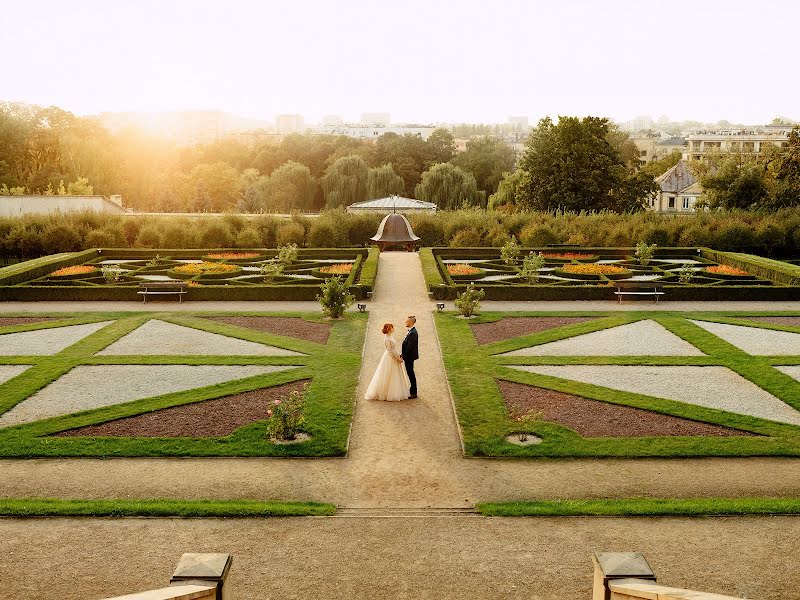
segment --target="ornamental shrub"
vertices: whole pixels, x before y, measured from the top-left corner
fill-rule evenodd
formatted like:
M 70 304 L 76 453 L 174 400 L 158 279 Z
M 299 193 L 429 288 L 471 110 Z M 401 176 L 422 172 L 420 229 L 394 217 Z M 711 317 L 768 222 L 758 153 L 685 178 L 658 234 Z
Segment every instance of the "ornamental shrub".
M 282 274 L 285 266 L 276 261 L 269 261 L 260 265 L 260 272 L 264 279 L 264 283 L 269 283 Z
M 298 249 L 297 244 L 290 243 L 280 247 L 276 259 L 278 263 L 284 266 L 287 266 L 298 260 Z
M 504 244 L 501 250 L 501 259 L 508 265 L 513 265 L 518 263 L 521 252 L 521 248 L 517 242 L 516 237 L 512 235 L 510 240 Z
M 545 264 L 545 257 L 541 251 L 537 254 L 530 252 L 524 259 L 519 275 L 529 283 L 538 283 L 540 274 L 539 271 Z
M 454 303 L 457 309 L 461 315 L 468 318 L 479 313 L 480 309 L 480 302 L 485 296 L 485 291 L 482 289 L 476 290 L 473 284 L 469 284 L 464 292 L 458 295 Z
M 305 422 L 303 411 L 306 392 L 308 387 L 306 383 L 301 390 L 293 390 L 283 398 L 274 400 L 267 411 L 268 422 L 267 433 L 270 439 L 281 441 L 294 440 Z
M 221 220 L 216 219 L 207 221 L 200 236 L 200 242 L 203 248 L 228 248 L 234 245 L 234 236 L 233 229 L 225 222 Z
M 636 250 L 635 254 L 641 266 L 647 266 L 656 251 L 657 245 L 653 244 L 649 245 L 643 241 L 639 241 L 636 246 Z
M 720 250 L 746 252 L 751 249 L 756 245 L 756 240 L 754 232 L 750 226 L 738 221 L 726 223 L 717 230 L 714 241 L 713 247 Z
M 261 246 L 262 241 L 259 231 L 252 227 L 245 227 L 237 234 L 235 242 L 236 247 L 241 248 L 256 248 Z
M 141 228 L 136 238 L 135 244 L 137 247 L 150 248 L 156 248 L 161 247 L 161 237 L 158 229 L 155 225 L 149 224 Z
M 322 294 L 316 297 L 322 306 L 322 310 L 324 315 L 332 319 L 337 319 L 341 318 L 349 307 L 355 302 L 355 298 L 349 291 L 344 279 L 338 276 L 333 276 L 325 280 L 320 287 Z
M 112 248 L 122 246 L 121 241 L 118 236 L 117 232 L 111 231 L 104 229 L 96 229 L 88 232 L 84 238 L 83 247 L 84 249 L 93 248 Z
M 555 233 L 550 227 L 531 224 L 522 229 L 520 236 L 523 247 L 543 247 L 552 244 L 558 243 L 558 238 Z
M 295 222 L 290 222 L 279 225 L 276 229 L 276 237 L 275 241 L 279 246 L 283 246 L 287 244 L 294 244 L 300 246 L 304 244 L 305 240 L 305 229 L 302 224 Z
M 476 230 L 469 228 L 458 230 L 450 241 L 450 247 L 477 247 L 481 245 L 480 234 Z

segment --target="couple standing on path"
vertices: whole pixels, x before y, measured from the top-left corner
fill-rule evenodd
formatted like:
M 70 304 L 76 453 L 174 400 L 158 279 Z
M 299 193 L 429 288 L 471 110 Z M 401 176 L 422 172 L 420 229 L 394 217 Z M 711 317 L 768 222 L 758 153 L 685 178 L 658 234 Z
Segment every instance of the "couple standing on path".
M 365 394 L 365 399 L 370 400 L 396 401 L 417 398 L 417 391 L 416 378 L 414 371 L 414 361 L 418 359 L 418 336 L 415 326 L 416 320 L 415 316 L 409 316 L 405 322 L 408 332 L 402 343 L 401 352 L 397 351 L 397 343 L 393 336 L 394 326 L 390 323 L 385 323 L 382 329 L 386 349 Z

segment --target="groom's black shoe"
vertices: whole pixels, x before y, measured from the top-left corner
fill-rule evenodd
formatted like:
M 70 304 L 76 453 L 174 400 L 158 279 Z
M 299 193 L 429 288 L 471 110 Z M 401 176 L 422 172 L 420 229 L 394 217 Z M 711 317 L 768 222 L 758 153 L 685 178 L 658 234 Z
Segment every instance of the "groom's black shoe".
M 407 398 L 410 399 L 416 399 L 417 397 L 417 395 L 415 394 L 413 395 L 411 395 Z

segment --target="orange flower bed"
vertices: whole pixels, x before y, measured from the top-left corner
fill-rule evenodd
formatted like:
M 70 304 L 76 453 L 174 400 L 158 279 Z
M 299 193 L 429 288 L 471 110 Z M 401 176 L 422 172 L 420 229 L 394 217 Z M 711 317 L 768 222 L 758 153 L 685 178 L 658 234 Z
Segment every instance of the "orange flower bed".
M 712 266 L 706 269 L 709 273 L 725 275 L 742 276 L 750 275 L 749 273 L 743 270 L 725 265 L 718 265 Z
M 448 274 L 453 275 L 474 275 L 479 273 L 482 271 L 480 269 L 464 264 L 451 264 L 447 266 L 447 270 Z
M 197 281 L 189 281 L 188 283 L 188 287 L 200 287 L 201 284 Z
M 542 256 L 545 258 L 567 260 L 574 260 L 572 259 L 583 260 L 593 258 L 595 257 L 595 255 L 580 253 L 542 253 Z
M 246 259 L 255 258 L 262 256 L 258 253 L 254 252 L 243 252 L 239 253 L 229 252 L 222 252 L 218 253 L 213 253 L 206 255 L 207 258 L 227 260 L 242 260 Z
M 322 273 L 338 275 L 345 275 L 350 274 L 354 265 L 353 263 L 341 263 L 323 267 L 319 269 Z
M 241 270 L 238 266 L 229 264 L 213 262 L 202 262 L 182 265 L 174 268 L 173 271 L 180 274 L 187 275 L 212 274 L 218 274 L 231 273 Z
M 49 276 L 54 277 L 75 276 L 93 273 L 99 271 L 96 267 L 89 265 L 77 265 L 75 266 L 65 267 L 57 270 L 50 273 Z
M 617 266 L 605 264 L 599 264 L 593 263 L 591 264 L 568 264 L 563 266 L 561 270 L 568 273 L 591 275 L 611 275 L 624 274 L 628 272 L 627 269 Z

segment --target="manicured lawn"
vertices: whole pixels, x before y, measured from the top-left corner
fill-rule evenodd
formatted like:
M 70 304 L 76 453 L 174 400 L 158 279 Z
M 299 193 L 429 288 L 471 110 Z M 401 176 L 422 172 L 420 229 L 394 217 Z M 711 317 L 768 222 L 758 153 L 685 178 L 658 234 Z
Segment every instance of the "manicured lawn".
M 518 517 L 525 516 L 704 516 L 786 514 L 800 514 L 800 498 L 703 498 L 683 499 L 661 498 L 633 498 L 635 499 L 530 501 L 487 503 L 476 504 L 476 509 L 481 515 Z
M 800 411 L 800 382 L 773 367 L 800 364 L 800 346 L 796 356 L 752 356 L 695 325 L 689 319 L 753 326 L 745 317 L 748 313 L 709 313 L 648 312 L 620 313 L 550 312 L 516 313 L 485 313 L 469 321 L 450 313 L 438 313 L 435 317 L 449 381 L 454 397 L 466 453 L 471 456 L 527 457 L 647 457 L 800 455 L 800 427 L 737 413 L 514 369 L 511 365 L 684 365 L 725 367 Z M 562 392 L 585 398 L 647 410 L 750 432 L 759 435 L 725 437 L 703 436 L 620 437 L 585 438 L 565 426 L 545 421 L 522 422 L 511 419 L 498 386 L 498 379 Z M 703 352 L 706 356 L 659 356 L 655 345 L 650 356 L 497 356 L 504 353 L 630 323 L 648 318 Z M 490 323 L 503 317 L 593 317 L 591 321 L 568 325 L 479 346 L 468 323 Z M 521 446 L 506 442 L 506 436 L 518 432 L 530 432 L 542 438 L 541 444 Z M 800 332 L 800 327 L 758 324 L 763 329 Z M 798 314 L 774 312 L 758 315 L 793 316 Z
M 157 517 L 229 517 L 233 518 L 254 517 L 329 516 L 336 511 L 336 505 L 312 502 L 293 502 L 273 500 L 264 501 L 252 500 L 185 500 L 163 499 L 94 499 L 6 498 L 0 500 L 0 516 L 5 517 L 132 517 L 136 516 Z
M 0 385 L 0 416 L 77 366 L 95 365 L 291 365 L 297 368 L 250 377 L 45 419 L 0 429 L 0 457 L 85 456 L 340 456 L 345 454 L 357 383 L 367 314 L 353 313 L 333 323 L 328 341 L 325 345 L 293 337 L 268 333 L 215 321 L 204 317 L 240 315 L 231 312 L 161 313 L 110 312 L 85 314 L 58 314 L 56 320 L 38 324 L 0 327 L 0 334 L 110 320 L 114 322 L 53 356 L 0 356 L 0 365 L 23 364 L 32 365 L 27 371 Z M 48 437 L 57 432 L 167 408 L 307 379 L 310 383 L 305 402 L 306 431 L 312 439 L 297 444 L 283 445 L 274 444 L 266 438 L 266 420 L 240 427 L 227 437 Z M 95 355 L 151 318 L 194 329 L 286 349 L 303 354 L 296 356 L 165 356 Z M 323 322 L 320 314 L 276 313 L 247 313 L 247 316 L 298 317 Z M 27 313 L 23 316 L 52 316 Z M 154 340 L 154 349 L 158 348 L 158 340 Z

